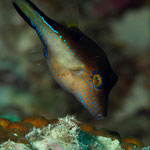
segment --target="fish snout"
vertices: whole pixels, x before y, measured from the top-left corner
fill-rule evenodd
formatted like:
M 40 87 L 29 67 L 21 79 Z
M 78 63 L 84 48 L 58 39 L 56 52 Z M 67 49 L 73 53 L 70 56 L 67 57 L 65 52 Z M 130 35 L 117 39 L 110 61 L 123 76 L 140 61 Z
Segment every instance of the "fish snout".
M 104 119 L 107 115 L 107 111 L 99 113 L 95 116 L 96 121 L 97 120 L 101 120 Z
M 105 96 L 108 94 L 104 95 L 100 95 L 98 100 L 99 102 L 99 109 L 100 107 L 99 111 L 97 111 L 94 115 L 95 119 L 100 120 L 104 119 L 107 115 L 107 108 L 108 100 L 108 96 Z

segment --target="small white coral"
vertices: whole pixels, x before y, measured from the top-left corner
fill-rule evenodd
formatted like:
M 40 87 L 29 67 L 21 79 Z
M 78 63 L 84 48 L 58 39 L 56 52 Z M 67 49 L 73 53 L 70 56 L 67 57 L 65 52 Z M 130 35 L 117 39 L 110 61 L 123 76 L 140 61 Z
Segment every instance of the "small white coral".
M 32 150 L 30 148 L 25 145 L 20 143 L 16 143 L 12 141 L 8 140 L 8 141 L 1 144 L 0 146 L 0 150 Z
M 79 145 L 78 140 L 77 140 L 79 127 L 78 128 L 77 124 L 73 123 L 73 121 L 76 121 L 74 117 L 70 117 L 68 116 L 64 118 L 59 118 L 59 120 L 57 124 L 53 125 L 47 125 L 49 126 L 42 128 L 44 129 L 36 129 L 34 128 L 30 133 L 26 135 L 26 138 L 29 140 L 33 147 L 39 150 L 44 150 L 53 149 L 51 150 L 61 149 L 59 150 L 79 149 Z
M 46 127 L 41 128 L 43 129 L 37 128 L 39 129 L 35 128 L 25 136 L 29 143 L 32 148 L 31 149 L 25 145 L 23 144 L 16 143 L 9 140 L 6 142 L 0 145 L 0 150 L 50 150 L 100 150 L 122 150 L 120 143 L 117 139 L 113 140 L 110 138 L 99 136 L 95 136 L 87 133 L 80 129 L 78 125 L 77 124 L 78 121 L 72 116 L 66 116 L 65 118 L 61 118 L 57 119 L 60 120 L 55 124 L 50 124 Z M 150 150 L 150 147 L 146 147 L 141 149 L 139 150 Z M 134 150 L 138 150 L 140 149 L 136 149 Z
M 122 149 L 120 143 L 116 138 L 116 140 L 112 140 L 112 139 L 100 136 L 98 137 L 98 141 L 100 141 L 100 144 L 101 142 L 104 147 L 104 149 L 109 150 L 121 150 Z

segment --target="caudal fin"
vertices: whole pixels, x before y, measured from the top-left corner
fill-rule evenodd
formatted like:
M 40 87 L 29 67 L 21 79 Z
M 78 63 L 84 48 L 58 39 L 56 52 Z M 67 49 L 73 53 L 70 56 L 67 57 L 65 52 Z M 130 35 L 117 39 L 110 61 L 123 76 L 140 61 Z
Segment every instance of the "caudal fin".
M 39 9 L 29 0 L 12 0 L 14 6 L 18 12 L 31 27 L 35 29 L 37 25 L 41 23 L 49 24 L 53 27 L 52 28 L 56 29 L 58 25 L 55 21 L 49 18 Z

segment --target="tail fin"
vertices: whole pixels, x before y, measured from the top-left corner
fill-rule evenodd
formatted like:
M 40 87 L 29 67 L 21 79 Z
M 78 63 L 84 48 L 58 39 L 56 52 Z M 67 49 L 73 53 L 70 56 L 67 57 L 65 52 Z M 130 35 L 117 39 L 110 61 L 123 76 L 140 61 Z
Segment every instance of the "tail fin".
M 59 33 L 58 32 L 58 28 L 62 27 L 61 26 L 61 25 L 57 23 L 53 20 L 49 18 L 41 11 L 29 0 L 12 0 L 14 6 L 18 12 L 31 27 L 35 29 L 44 46 L 44 56 L 47 57 L 47 48 L 46 39 L 49 39 L 51 31 L 52 32 L 55 34 Z
M 29 0 L 12 0 L 14 6 L 18 12 L 31 27 L 35 29 L 38 24 L 44 21 L 46 21 L 43 23 L 47 23 L 46 24 L 51 26 L 53 29 L 57 29 L 58 25 L 58 23 L 57 23 L 53 20 L 49 18 L 40 10 Z

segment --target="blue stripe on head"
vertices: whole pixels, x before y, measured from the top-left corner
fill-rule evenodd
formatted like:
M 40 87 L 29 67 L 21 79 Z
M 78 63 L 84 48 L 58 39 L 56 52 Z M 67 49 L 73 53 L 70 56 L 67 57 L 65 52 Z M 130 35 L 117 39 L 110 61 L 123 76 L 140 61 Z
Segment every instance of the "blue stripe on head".
M 95 109 L 91 114 L 93 115 L 99 108 L 99 107 Z
M 35 10 L 34 10 L 39 16 L 48 27 L 54 32 L 58 34 L 58 31 L 55 30 L 51 27 L 53 26 L 50 26 L 40 14 Z
M 44 57 L 47 58 L 47 46 L 44 45 Z

